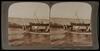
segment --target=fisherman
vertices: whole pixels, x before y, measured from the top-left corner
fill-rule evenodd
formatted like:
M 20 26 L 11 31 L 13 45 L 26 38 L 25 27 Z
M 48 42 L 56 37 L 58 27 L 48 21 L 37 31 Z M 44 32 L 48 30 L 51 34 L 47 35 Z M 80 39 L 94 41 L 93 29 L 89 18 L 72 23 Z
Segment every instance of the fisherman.
M 86 31 L 89 32 L 91 31 L 90 25 L 89 27 L 88 25 Z
M 50 26 L 47 26 L 46 28 L 46 32 L 49 32 L 50 30 Z
M 64 30 L 68 29 L 66 27 L 66 25 L 63 26 Z

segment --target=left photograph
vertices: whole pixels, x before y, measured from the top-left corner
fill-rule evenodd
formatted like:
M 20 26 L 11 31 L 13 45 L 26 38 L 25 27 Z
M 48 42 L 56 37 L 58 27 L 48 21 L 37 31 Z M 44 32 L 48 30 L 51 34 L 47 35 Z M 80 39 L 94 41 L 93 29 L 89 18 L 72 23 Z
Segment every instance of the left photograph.
M 49 46 L 50 42 L 50 40 L 49 35 L 50 37 L 49 30 L 50 32 L 49 23 L 49 6 L 47 4 L 39 2 L 17 2 L 19 3 L 15 3 L 10 6 L 8 12 L 8 42 L 10 43 L 7 43 L 11 46 L 23 46 L 21 47 L 25 46 L 23 47 L 28 46 Z

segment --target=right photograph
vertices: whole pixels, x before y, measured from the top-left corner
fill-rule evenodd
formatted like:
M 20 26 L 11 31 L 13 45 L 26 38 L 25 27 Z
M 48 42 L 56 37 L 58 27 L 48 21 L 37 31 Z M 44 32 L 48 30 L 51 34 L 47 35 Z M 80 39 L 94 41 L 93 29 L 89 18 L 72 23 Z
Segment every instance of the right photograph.
M 52 6 L 50 10 L 50 35 L 51 45 L 59 47 L 59 46 L 64 47 L 62 46 L 67 47 L 89 47 L 93 45 L 92 41 L 91 22 L 91 17 L 92 9 L 91 5 L 87 4 L 89 3 L 79 2 L 59 2 L 61 3 L 57 3 Z

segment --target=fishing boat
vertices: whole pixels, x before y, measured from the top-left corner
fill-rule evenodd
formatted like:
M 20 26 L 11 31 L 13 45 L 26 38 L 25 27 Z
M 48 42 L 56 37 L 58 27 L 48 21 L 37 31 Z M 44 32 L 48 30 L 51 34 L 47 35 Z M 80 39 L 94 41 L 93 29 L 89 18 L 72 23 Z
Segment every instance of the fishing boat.
M 77 44 L 78 45 L 83 45 L 81 44 L 86 45 L 91 45 L 92 43 L 91 44 L 92 40 L 92 36 L 91 33 L 92 35 L 91 30 L 91 25 L 92 24 L 88 23 L 83 22 L 85 21 L 81 22 L 83 20 L 77 19 L 79 18 L 77 14 L 77 13 L 76 11 L 75 15 L 77 18 L 76 22 L 77 20 L 78 22 L 79 23 L 73 22 L 71 22 L 69 26 L 68 24 L 69 31 L 67 32 L 70 33 L 72 35 L 71 39 L 72 37 L 72 42 Z
M 36 9 L 33 15 L 34 19 L 35 18 L 34 20 L 33 18 L 34 22 L 29 22 L 29 25 L 25 25 L 24 24 L 23 29 L 29 31 L 30 33 L 37 34 L 49 34 L 50 29 L 49 28 L 49 23 L 44 23 L 43 21 L 39 21 L 38 17 L 37 16 L 36 10 L 37 11 Z
M 91 32 L 91 24 L 89 23 L 85 23 L 84 20 L 80 20 L 79 16 L 78 15 L 76 10 L 75 15 L 76 19 L 77 17 L 76 22 L 71 22 L 69 26 L 70 31 L 73 32 L 73 31 L 76 32 L 81 32 L 81 33 L 85 32 L 89 33 L 87 32 Z M 77 23 L 77 21 L 78 21 L 78 22 Z

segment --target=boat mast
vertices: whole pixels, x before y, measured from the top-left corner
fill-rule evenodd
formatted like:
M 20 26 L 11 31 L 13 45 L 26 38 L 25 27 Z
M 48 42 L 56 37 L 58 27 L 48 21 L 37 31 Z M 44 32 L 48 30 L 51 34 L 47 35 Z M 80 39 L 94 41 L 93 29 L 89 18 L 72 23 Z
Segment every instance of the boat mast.
M 77 13 L 78 13 L 78 10 L 82 7 L 78 8 L 77 9 L 75 13 L 75 15 L 77 18 L 76 22 L 78 20 L 80 23 L 84 23 L 84 21 L 80 20 Z M 82 21 L 83 22 L 81 22 L 81 21 Z
M 36 22 L 40 23 L 39 22 L 39 21 L 37 17 L 37 11 L 36 13 L 37 9 L 37 6 L 34 13 L 34 17 L 36 18 Z
M 81 22 L 77 14 L 78 12 L 78 8 L 75 13 L 75 17 L 77 17 L 76 21 L 79 20 L 77 21 Z

